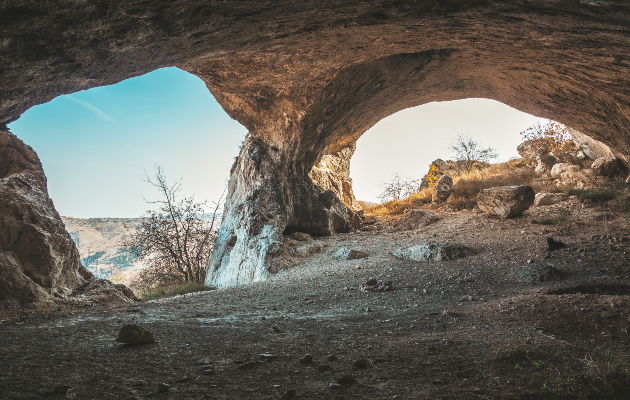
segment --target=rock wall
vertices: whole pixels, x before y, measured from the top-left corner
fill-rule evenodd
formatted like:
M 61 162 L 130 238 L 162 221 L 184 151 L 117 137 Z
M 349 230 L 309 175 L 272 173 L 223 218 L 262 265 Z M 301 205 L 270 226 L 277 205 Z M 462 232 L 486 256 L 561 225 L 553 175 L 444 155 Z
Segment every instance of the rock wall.
M 85 285 L 92 276 L 80 263 L 77 249 L 48 195 L 46 178 L 39 159 L 33 150 L 8 131 L 0 130 L 0 308 L 19 308 L 31 303 L 41 303 L 52 302 L 55 297 L 64 297 L 70 295 L 76 289 Z
M 8 0 L 0 4 L 0 124 L 13 120 L 30 107 L 66 93 L 112 83 L 173 64 L 200 77 L 225 111 L 249 130 L 249 135 L 233 168 L 217 252 L 213 257 L 210 279 L 221 286 L 264 279 L 280 245 L 282 233 L 299 230 L 321 235 L 351 228 L 360 215 L 354 203 L 345 171 L 346 152 L 366 130 L 383 118 L 406 108 L 430 102 L 476 97 L 495 99 L 530 114 L 558 121 L 609 146 L 625 160 L 630 152 L 630 4 L 624 0 L 591 1 L 575 0 L 498 0 L 336 1 L 328 0 L 288 2 L 172 0 L 164 3 L 135 0 L 86 1 Z

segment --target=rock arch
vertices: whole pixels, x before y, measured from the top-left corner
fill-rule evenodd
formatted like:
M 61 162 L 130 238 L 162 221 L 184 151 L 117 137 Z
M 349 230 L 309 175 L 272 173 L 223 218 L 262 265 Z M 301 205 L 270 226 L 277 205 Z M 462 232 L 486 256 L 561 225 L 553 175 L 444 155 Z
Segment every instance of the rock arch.
M 263 279 L 278 257 L 283 233 L 298 230 L 321 234 L 352 229 L 362 218 L 353 198 L 348 174 L 349 162 L 357 138 L 380 119 L 402 109 L 432 101 L 482 97 L 498 100 L 522 111 L 559 121 L 608 145 L 627 161 L 630 153 L 630 88 L 629 84 L 630 7 L 625 1 L 539 0 L 524 2 L 519 0 L 377 1 L 235 2 L 185 0 L 168 2 L 114 1 L 97 3 L 11 0 L 1 5 L 2 34 L 0 38 L 0 123 L 8 123 L 31 106 L 74 91 L 116 82 L 163 66 L 176 65 L 202 78 L 224 109 L 250 131 L 232 170 L 225 216 L 209 279 L 223 286 Z

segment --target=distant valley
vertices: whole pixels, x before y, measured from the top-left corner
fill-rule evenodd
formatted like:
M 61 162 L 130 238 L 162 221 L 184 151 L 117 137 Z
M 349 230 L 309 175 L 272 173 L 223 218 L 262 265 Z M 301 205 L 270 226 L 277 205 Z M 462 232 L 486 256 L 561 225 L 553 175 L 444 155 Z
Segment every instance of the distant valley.
M 122 282 L 128 280 L 130 274 L 143 268 L 144 264 L 138 261 L 121 246 L 120 242 L 127 229 L 133 230 L 142 218 L 92 218 L 84 219 L 69 217 L 61 217 L 68 231 L 78 247 L 82 260 L 83 265 L 87 267 L 89 271 L 100 278 L 110 279 L 117 282 Z

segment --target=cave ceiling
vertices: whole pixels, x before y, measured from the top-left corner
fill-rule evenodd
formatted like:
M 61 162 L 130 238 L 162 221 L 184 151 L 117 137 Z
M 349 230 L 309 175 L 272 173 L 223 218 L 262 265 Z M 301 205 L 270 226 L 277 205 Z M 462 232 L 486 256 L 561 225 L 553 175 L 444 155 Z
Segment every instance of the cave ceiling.
M 491 98 L 536 116 L 554 119 L 605 142 L 624 154 L 630 153 L 630 91 L 628 81 L 630 62 L 630 6 L 627 1 L 548 0 L 544 1 L 436 0 L 400 1 L 96 1 L 5 1 L 0 6 L 0 122 L 9 123 L 29 108 L 64 94 L 113 83 L 166 66 L 177 66 L 200 77 L 228 114 L 244 125 L 250 132 L 312 165 L 323 153 L 334 152 L 356 141 L 361 134 L 379 120 L 402 109 L 429 102 L 475 97 Z

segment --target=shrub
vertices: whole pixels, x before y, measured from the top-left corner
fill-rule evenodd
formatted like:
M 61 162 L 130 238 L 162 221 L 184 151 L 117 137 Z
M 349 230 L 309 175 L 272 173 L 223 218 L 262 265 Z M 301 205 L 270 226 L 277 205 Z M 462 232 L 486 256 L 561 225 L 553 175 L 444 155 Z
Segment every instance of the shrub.
M 490 147 L 484 148 L 476 141 L 468 135 L 459 135 L 455 138 L 454 142 L 449 145 L 449 149 L 454 152 L 456 161 L 455 165 L 460 172 L 471 172 L 476 166 L 481 165 L 497 158 L 497 154 L 495 150 Z
M 408 178 L 403 178 L 396 174 L 395 173 L 391 181 L 380 184 L 382 191 L 378 197 L 382 202 L 397 201 L 408 197 L 421 189 L 421 181 Z
M 520 133 L 526 144 L 527 142 L 534 152 L 539 155 L 546 155 L 551 153 L 563 159 L 572 160 L 578 148 L 574 143 L 567 127 L 557 122 L 549 120 L 546 125 L 537 124 Z

